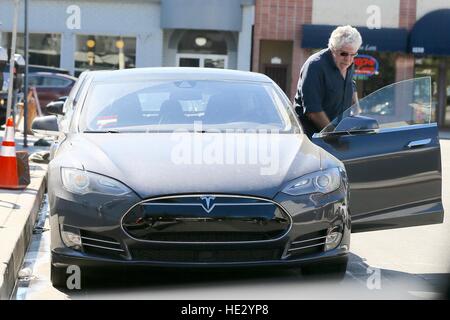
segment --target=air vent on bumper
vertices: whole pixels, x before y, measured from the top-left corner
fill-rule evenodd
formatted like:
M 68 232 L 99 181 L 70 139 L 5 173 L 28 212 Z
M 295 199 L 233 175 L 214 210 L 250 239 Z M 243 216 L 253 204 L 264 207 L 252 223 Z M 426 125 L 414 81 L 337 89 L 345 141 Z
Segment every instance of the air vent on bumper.
M 327 228 L 316 232 L 310 233 L 299 237 L 292 241 L 288 250 L 288 255 L 295 256 L 311 254 L 322 252 L 324 251 L 324 247 L 326 242 Z
M 121 244 L 116 240 L 112 238 L 97 234 L 97 233 L 84 230 L 80 230 L 80 233 L 83 251 L 86 253 L 100 255 L 110 257 L 116 257 L 121 256 L 125 254 L 125 250 L 123 250 Z

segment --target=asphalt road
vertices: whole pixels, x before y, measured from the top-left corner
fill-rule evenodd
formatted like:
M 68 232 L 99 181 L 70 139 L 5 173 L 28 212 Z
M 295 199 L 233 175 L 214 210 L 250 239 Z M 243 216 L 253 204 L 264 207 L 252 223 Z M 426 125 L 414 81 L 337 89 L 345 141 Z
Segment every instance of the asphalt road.
M 443 199 L 446 216 L 443 224 L 354 234 L 352 236 L 350 262 L 344 280 L 337 283 L 330 280 L 304 278 L 299 271 L 294 269 L 286 270 L 273 269 L 265 270 L 247 270 L 212 272 L 201 271 L 191 272 L 157 272 L 149 270 L 130 270 L 97 274 L 97 278 L 87 286 L 83 283 L 80 290 L 57 290 L 50 284 L 50 237 L 48 221 L 48 211 L 46 205 L 42 208 L 33 239 L 26 256 L 21 274 L 14 294 L 13 299 L 159 299 L 163 300 L 182 299 L 194 300 L 199 299 L 225 300 L 266 299 L 282 300 L 301 299 L 436 299 L 441 298 L 448 285 L 450 270 L 450 221 L 448 217 L 450 210 L 450 139 L 441 139 L 443 178 Z

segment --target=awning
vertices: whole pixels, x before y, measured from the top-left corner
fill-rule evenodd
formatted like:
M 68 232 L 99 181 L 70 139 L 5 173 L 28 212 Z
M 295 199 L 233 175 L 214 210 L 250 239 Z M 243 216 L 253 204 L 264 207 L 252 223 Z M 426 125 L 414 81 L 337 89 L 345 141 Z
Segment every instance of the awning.
M 355 28 L 359 31 L 362 37 L 363 43 L 360 50 L 364 51 L 407 52 L 407 43 L 408 33 L 406 29 L 396 28 L 392 28 L 370 29 L 366 27 L 362 27 L 356 26 Z M 305 24 L 303 26 L 302 39 L 301 44 L 302 48 L 327 48 L 329 38 L 332 32 L 337 26 L 331 25 L 319 25 Z
M 428 13 L 416 22 L 410 34 L 409 52 L 421 54 L 450 55 L 450 9 L 441 9 Z

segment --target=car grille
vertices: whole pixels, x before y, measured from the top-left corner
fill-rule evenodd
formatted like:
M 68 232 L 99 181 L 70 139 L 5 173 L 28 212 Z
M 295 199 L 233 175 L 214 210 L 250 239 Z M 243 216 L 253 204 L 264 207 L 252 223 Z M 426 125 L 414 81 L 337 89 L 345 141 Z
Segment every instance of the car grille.
M 315 232 L 306 234 L 299 237 L 292 241 L 288 250 L 288 255 L 295 256 L 311 254 L 323 252 L 326 240 L 327 229 L 326 229 Z
M 191 242 L 223 242 L 252 241 L 256 241 L 261 240 L 261 236 L 259 233 L 239 232 L 227 232 L 196 232 L 194 233 L 173 233 L 155 234 L 152 238 L 152 240 L 159 241 Z
M 280 259 L 282 249 L 269 249 L 236 250 L 238 249 L 228 250 L 195 250 L 151 249 L 132 249 L 131 253 L 134 260 L 172 262 L 219 262 L 244 262 L 261 261 L 276 260 Z
M 122 220 L 122 227 L 132 238 L 149 241 L 197 243 L 208 242 L 232 242 L 263 241 L 279 239 L 289 231 L 291 224 L 291 218 L 283 209 L 273 202 L 259 198 L 228 196 L 208 196 L 197 195 L 191 196 L 168 197 L 148 200 L 132 207 L 124 216 Z
M 97 233 L 84 230 L 80 230 L 80 234 L 82 243 L 82 247 L 84 252 L 90 254 L 100 255 L 108 257 L 122 257 L 125 253 L 120 243 L 116 240 L 112 238 L 97 234 Z

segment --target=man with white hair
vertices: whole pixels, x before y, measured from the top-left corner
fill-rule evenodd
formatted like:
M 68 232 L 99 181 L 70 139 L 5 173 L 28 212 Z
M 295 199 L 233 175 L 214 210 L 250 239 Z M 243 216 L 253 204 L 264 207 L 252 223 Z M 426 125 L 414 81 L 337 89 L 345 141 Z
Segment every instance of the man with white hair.
M 353 61 L 362 43 L 362 39 L 360 33 L 354 28 L 348 25 L 338 27 L 333 31 L 329 39 L 328 48 L 322 50 L 310 56 L 301 68 L 297 92 L 295 97 L 296 111 L 306 134 L 310 137 L 316 132 L 320 131 L 325 127 L 336 117 L 352 105 L 352 102 L 356 102 L 356 90 L 352 79 L 354 71 Z

